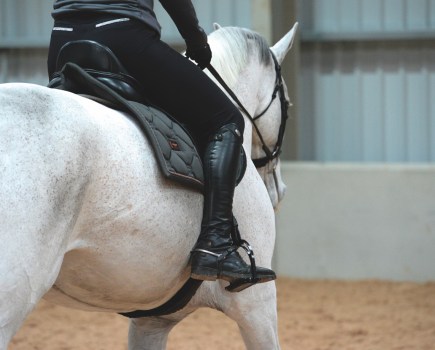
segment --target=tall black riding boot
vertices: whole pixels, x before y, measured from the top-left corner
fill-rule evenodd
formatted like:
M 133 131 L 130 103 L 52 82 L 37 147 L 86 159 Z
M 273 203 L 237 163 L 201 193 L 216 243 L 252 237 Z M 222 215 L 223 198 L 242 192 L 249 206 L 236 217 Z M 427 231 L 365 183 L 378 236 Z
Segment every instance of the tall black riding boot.
M 255 283 L 267 282 L 276 278 L 275 274 L 272 270 L 248 265 L 239 254 L 232 238 L 232 232 L 237 229 L 234 224 L 232 209 L 233 198 L 242 143 L 242 135 L 235 124 L 228 124 L 219 129 L 207 146 L 204 154 L 205 190 L 204 209 L 200 236 L 191 254 L 191 277 L 200 280 L 210 280 L 223 279 L 234 285 L 238 284 L 239 288 L 232 288 L 232 291 L 239 291 Z

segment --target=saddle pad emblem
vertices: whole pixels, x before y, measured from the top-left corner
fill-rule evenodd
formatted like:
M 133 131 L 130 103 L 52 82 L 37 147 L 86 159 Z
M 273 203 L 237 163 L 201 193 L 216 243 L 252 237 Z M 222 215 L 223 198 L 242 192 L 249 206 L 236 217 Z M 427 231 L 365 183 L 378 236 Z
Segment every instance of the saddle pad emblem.
M 169 139 L 169 144 L 172 150 L 175 151 L 180 151 L 180 148 L 178 142 L 175 140 Z

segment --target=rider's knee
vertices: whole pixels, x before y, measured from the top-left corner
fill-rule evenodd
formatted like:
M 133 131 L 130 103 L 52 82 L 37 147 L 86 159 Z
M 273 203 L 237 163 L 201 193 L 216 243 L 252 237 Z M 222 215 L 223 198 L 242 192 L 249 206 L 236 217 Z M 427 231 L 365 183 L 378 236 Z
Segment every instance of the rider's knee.
M 236 124 L 238 128 L 241 132 L 242 133 L 244 132 L 245 124 L 245 122 L 243 116 L 237 107 L 236 109 L 235 107 L 235 112 L 233 113 L 232 122 Z
M 236 106 L 232 106 L 228 112 L 225 118 L 222 119 L 217 127 L 219 128 L 225 126 L 223 125 L 231 124 L 235 124 L 242 134 L 244 132 L 245 124 L 243 116 L 239 110 Z

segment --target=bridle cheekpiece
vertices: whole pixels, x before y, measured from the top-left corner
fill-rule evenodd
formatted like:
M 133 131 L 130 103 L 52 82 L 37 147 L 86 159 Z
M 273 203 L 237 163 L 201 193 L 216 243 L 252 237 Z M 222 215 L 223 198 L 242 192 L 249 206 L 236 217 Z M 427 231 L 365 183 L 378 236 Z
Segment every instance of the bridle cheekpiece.
M 284 85 L 281 72 L 281 67 L 278 62 L 276 57 L 273 52 L 269 49 L 274 62 L 276 77 L 274 90 L 270 101 L 266 108 L 256 116 L 253 118 L 231 89 L 227 85 L 215 69 L 210 64 L 207 68 L 237 104 L 241 110 L 251 122 L 261 142 L 263 151 L 265 152 L 265 156 L 257 159 L 253 159 L 253 162 L 256 168 L 262 168 L 272 161 L 279 157 L 282 151 L 282 147 L 288 114 L 289 103 L 285 96 Z M 278 94 L 280 99 L 281 107 L 281 122 L 278 134 L 277 142 L 273 150 L 269 149 L 265 142 L 262 134 L 255 122 L 264 115 L 268 111 Z

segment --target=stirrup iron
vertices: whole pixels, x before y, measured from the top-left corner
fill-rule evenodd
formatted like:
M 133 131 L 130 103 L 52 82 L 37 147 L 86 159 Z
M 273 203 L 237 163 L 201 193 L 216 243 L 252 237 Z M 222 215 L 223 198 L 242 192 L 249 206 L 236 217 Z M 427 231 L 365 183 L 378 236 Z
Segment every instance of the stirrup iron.
M 238 245 L 239 247 L 244 249 L 248 255 L 250 261 L 251 271 L 251 278 L 246 278 L 238 279 L 228 285 L 225 289 L 230 292 L 239 292 L 245 289 L 258 283 L 259 279 L 257 276 L 257 273 L 254 253 L 251 246 L 247 241 L 243 240 L 239 240 Z M 237 229 L 237 225 L 236 227 L 235 229 Z
M 247 241 L 239 239 L 237 243 L 229 248 L 224 252 L 219 254 L 205 249 L 200 249 L 200 248 L 192 250 L 192 252 L 200 252 L 211 255 L 217 258 L 217 278 L 220 279 L 222 269 L 221 265 L 229 255 L 241 248 L 246 252 L 248 256 L 250 261 L 250 265 L 251 277 L 247 278 L 242 278 L 234 279 L 225 289 L 230 292 L 239 292 L 245 289 L 258 283 L 259 279 L 257 276 L 257 272 L 255 258 L 252 248 Z

